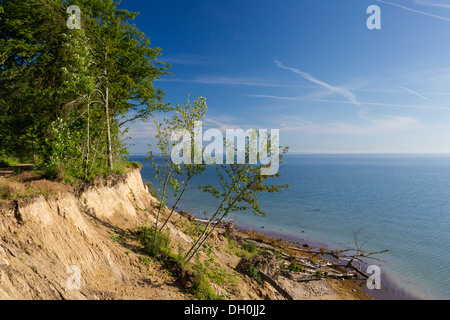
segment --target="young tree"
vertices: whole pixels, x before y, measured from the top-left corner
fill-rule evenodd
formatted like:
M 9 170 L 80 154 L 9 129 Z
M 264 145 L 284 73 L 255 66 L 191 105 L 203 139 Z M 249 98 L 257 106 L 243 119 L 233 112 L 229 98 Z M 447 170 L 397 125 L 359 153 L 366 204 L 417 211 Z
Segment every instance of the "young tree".
M 251 210 L 255 215 L 262 216 L 266 215 L 259 205 L 259 195 L 264 192 L 274 193 L 290 186 L 288 185 L 265 185 L 264 180 L 279 177 L 279 173 L 272 175 L 261 175 L 261 169 L 266 165 L 252 165 L 249 160 L 250 150 L 255 147 L 249 142 L 246 146 L 246 160 L 244 164 L 223 164 L 217 167 L 216 170 L 219 180 L 219 186 L 208 185 L 201 188 L 202 190 L 222 200 L 214 213 L 210 218 L 203 232 L 185 255 L 185 260 L 187 264 L 193 258 L 216 228 L 227 216 L 233 212 L 247 211 Z M 230 142 L 225 140 L 224 143 L 229 150 L 231 148 L 237 152 L 242 152 L 234 148 L 234 141 L 230 147 Z M 281 164 L 284 154 L 288 152 L 287 147 L 282 150 L 279 160 Z M 211 225 L 216 217 L 220 217 L 211 229 Z
M 162 226 L 159 231 L 161 232 L 169 221 L 182 197 L 190 185 L 190 183 L 195 176 L 203 174 L 207 167 L 203 160 L 199 163 L 193 163 L 192 159 L 195 158 L 195 154 L 202 154 L 203 148 L 197 145 L 194 141 L 194 139 L 188 139 L 185 142 L 188 146 L 182 150 L 190 150 L 187 155 L 191 161 L 181 163 L 177 169 L 177 176 L 178 180 L 181 180 L 181 186 L 174 189 L 176 200 L 172 207 L 171 212 Z M 177 107 L 176 112 L 171 121 L 174 128 L 182 129 L 185 133 L 190 133 L 186 136 L 190 138 L 196 127 L 199 122 L 204 119 L 207 110 L 206 99 L 202 97 L 199 98 L 194 101 L 194 105 L 191 105 L 188 97 L 187 103 L 181 107 Z M 197 148 L 201 148 L 201 150 L 197 150 Z
M 187 189 L 192 178 L 196 175 L 203 173 L 206 167 L 203 163 L 199 164 L 188 164 L 184 163 L 178 164 L 172 160 L 174 147 L 181 142 L 172 138 L 184 138 L 186 137 L 176 136 L 180 133 L 186 133 L 189 138 L 186 142 L 189 152 L 183 156 L 191 158 L 192 152 L 196 146 L 190 138 L 190 133 L 194 131 L 194 127 L 196 123 L 204 118 L 207 108 L 205 98 L 201 97 L 196 99 L 193 106 L 188 97 L 186 105 L 176 105 L 174 115 L 169 119 L 165 119 L 161 122 L 154 120 L 157 131 L 156 137 L 158 150 L 154 151 L 150 145 L 149 158 L 150 162 L 155 170 L 155 177 L 161 186 L 159 197 L 159 205 L 154 230 L 154 248 L 156 248 L 157 239 L 159 234 L 167 224 L 180 200 Z M 169 186 L 177 198 L 168 217 L 158 231 L 160 215 L 166 204 Z M 183 182 L 179 182 L 179 177 L 183 177 Z

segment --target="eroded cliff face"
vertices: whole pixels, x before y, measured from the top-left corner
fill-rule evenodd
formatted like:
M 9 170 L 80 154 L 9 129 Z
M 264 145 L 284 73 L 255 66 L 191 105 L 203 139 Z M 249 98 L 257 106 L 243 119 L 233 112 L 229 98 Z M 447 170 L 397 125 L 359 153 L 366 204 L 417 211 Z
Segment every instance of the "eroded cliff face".
M 154 218 L 151 210 L 158 204 L 143 184 L 139 170 L 132 170 L 124 180 L 99 186 L 91 186 L 79 194 L 65 193 L 48 199 L 41 197 L 25 202 L 14 203 L 0 211 L 0 299 L 102 299 L 106 298 L 161 299 L 183 299 L 187 296 L 175 286 L 164 285 L 164 281 L 170 278 L 169 274 L 153 281 L 148 277 L 152 272 L 152 266 L 147 266 L 141 262 L 136 250 L 119 241 L 120 234 L 141 225 L 146 221 L 152 222 Z
M 140 252 L 140 245 L 130 237 L 134 229 L 145 224 L 152 225 L 155 221 L 155 216 L 159 203 L 148 191 L 142 180 L 139 169 L 129 171 L 126 177 L 113 179 L 109 181 L 88 186 L 77 193 L 66 192 L 47 198 L 41 197 L 0 205 L 0 299 L 157 299 L 161 300 L 178 299 L 193 299 L 192 295 L 186 293 L 177 283 L 176 279 L 156 260 L 150 259 Z M 214 290 L 219 294 L 223 293 L 232 299 L 260 299 L 267 298 L 276 299 L 282 297 L 270 288 L 262 289 L 255 281 L 233 270 L 240 258 L 228 251 L 228 241 L 218 233 L 214 233 L 211 239 L 212 245 L 220 249 L 215 252 L 215 263 L 235 278 L 234 283 L 225 290 L 220 286 L 213 284 Z M 188 218 L 175 212 L 167 226 L 171 234 L 171 244 L 174 250 L 186 250 L 193 244 L 193 239 L 181 231 L 189 224 Z M 169 212 L 163 212 L 162 221 Z
M 166 270 L 158 260 L 152 259 L 142 254 L 141 246 L 132 235 L 135 228 L 146 224 L 153 225 L 159 203 L 148 191 L 142 180 L 139 169 L 133 169 L 125 176 L 86 186 L 81 192 L 61 192 L 58 196 L 40 197 L 13 202 L 0 202 L 0 299 L 38 300 L 63 299 L 149 299 L 153 300 L 194 299 L 178 283 L 174 276 Z M 270 283 L 261 286 L 253 279 L 238 272 L 236 268 L 240 260 L 235 245 L 231 246 L 229 241 L 217 227 L 200 256 L 203 260 L 213 258 L 208 248 L 213 249 L 214 266 L 223 274 L 227 275 L 227 282 L 212 283 L 213 290 L 219 295 L 223 294 L 230 299 L 285 299 Z M 328 284 L 326 280 L 314 281 L 296 281 L 290 277 L 282 277 L 278 280 L 297 299 L 365 299 L 364 293 L 358 296 L 348 294 L 349 290 L 343 281 Z M 195 239 L 190 236 L 189 228 L 201 227 L 192 221 L 192 216 L 175 212 L 167 226 L 170 231 L 172 252 L 187 252 Z M 162 211 L 161 221 L 165 220 L 170 211 Z M 352 285 L 352 292 L 359 288 Z

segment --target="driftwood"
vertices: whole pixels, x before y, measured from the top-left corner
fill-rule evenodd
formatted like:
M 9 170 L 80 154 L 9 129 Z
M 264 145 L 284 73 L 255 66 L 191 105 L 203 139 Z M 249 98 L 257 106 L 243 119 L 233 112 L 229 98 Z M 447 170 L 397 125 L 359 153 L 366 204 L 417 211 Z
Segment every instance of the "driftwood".
M 389 250 L 387 250 L 364 252 L 361 247 L 367 242 L 363 242 L 361 246 L 358 242 L 357 236 L 360 230 L 355 233 L 355 241 L 356 249 L 349 249 L 330 251 L 326 251 L 322 248 L 318 250 L 305 249 L 289 245 L 289 243 L 284 244 L 284 243 L 277 248 L 276 244 L 251 237 L 246 237 L 246 240 L 254 243 L 257 247 L 276 252 L 286 259 L 286 260 L 293 261 L 300 266 L 307 268 L 305 272 L 312 274 L 319 271 L 327 273 L 327 277 L 340 279 L 347 278 L 354 278 L 358 274 L 369 279 L 369 275 L 356 266 L 353 262 L 361 258 L 381 261 L 383 260 L 373 257 L 373 255 L 389 252 Z M 324 265 L 318 264 L 312 261 L 313 258 L 320 255 L 329 255 L 341 262 L 348 261 L 345 269 L 350 269 L 356 272 L 339 273 L 338 271 L 325 267 Z M 305 253 L 312 254 L 312 257 L 301 257 L 291 256 L 281 251 L 284 249 L 291 250 Z M 352 255 L 350 251 L 355 251 L 356 253 Z
M 295 260 L 297 264 L 303 267 L 315 270 L 309 273 L 313 273 L 318 271 L 327 272 L 327 277 L 339 279 L 349 278 L 353 278 L 357 275 L 354 273 L 338 273 L 334 270 L 327 268 L 322 265 L 315 265 L 311 263 L 306 263 L 310 261 L 310 258 L 302 257 L 295 257 L 282 252 L 271 244 L 267 242 L 251 238 L 248 238 L 248 240 L 254 243 L 257 247 L 265 249 L 272 251 L 279 252 L 283 258 L 290 260 Z M 307 253 L 316 254 L 314 255 L 323 254 L 327 254 L 332 255 L 332 252 L 328 252 L 309 250 L 302 249 L 294 247 L 289 247 L 286 249 L 291 249 Z M 351 264 L 349 267 L 354 270 L 358 273 L 366 277 L 368 277 L 364 272 L 358 269 L 355 265 Z M 341 250 L 340 252 L 350 251 L 350 249 L 345 250 Z
M 354 270 L 361 275 L 367 278 L 369 278 L 369 275 L 368 275 L 364 272 L 358 268 L 353 264 L 353 259 L 351 259 L 348 263 L 346 267 L 349 268 L 353 269 Z
M 290 300 L 294 300 L 294 297 L 282 287 L 273 279 L 265 273 L 260 270 L 258 270 L 258 272 L 262 280 L 266 281 L 268 283 L 278 291 L 285 299 Z

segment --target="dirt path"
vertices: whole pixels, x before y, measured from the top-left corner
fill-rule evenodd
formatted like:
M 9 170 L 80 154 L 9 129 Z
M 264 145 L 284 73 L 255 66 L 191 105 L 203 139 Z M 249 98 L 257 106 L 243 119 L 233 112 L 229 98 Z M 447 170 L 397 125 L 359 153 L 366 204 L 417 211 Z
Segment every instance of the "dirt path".
M 34 165 L 32 164 L 18 164 L 18 165 L 10 167 L 6 167 L 0 168 L 0 177 L 3 177 L 8 178 L 14 174 L 17 170 L 21 171 L 32 170 L 32 169 Z

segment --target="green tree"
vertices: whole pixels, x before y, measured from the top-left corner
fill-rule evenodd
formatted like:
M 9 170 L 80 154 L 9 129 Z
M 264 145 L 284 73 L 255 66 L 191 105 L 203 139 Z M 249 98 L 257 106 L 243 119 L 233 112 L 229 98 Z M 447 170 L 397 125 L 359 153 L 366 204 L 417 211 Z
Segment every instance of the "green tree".
M 27 1 L 23 0 L 12 1 L 0 0 L 1 11 L 0 16 L 0 54 L 2 63 L 0 67 L 0 95 L 2 126 L 0 135 L 6 138 L 8 152 L 16 154 L 21 157 L 36 159 L 41 151 L 38 147 L 45 139 L 52 122 L 65 113 L 63 106 L 66 102 L 74 100 L 73 92 L 79 88 L 78 84 L 70 80 L 69 68 L 74 62 L 74 54 L 69 48 L 73 39 L 69 34 L 65 25 L 65 11 L 61 5 L 61 1 L 53 0 L 40 1 L 34 0 Z M 74 93 L 78 96 L 79 92 Z
M 230 214 L 234 212 L 251 211 L 256 215 L 261 216 L 267 215 L 260 207 L 258 198 L 261 193 L 266 192 L 272 193 L 279 192 L 283 189 L 289 187 L 288 183 L 284 185 L 264 184 L 264 180 L 279 177 L 279 173 L 272 175 L 261 175 L 261 169 L 267 165 L 260 164 L 258 165 L 250 164 L 250 150 L 254 147 L 249 140 L 246 145 L 245 160 L 245 164 L 223 164 L 216 167 L 219 182 L 218 186 L 209 185 L 201 187 L 203 191 L 208 193 L 221 200 L 221 202 L 214 213 L 210 218 L 203 232 L 197 239 L 186 254 L 185 258 L 186 264 L 192 259 L 220 223 Z M 243 150 L 237 150 L 234 146 L 234 142 L 224 140 L 224 146 L 228 149 L 234 150 L 236 154 Z M 284 154 L 288 152 L 288 147 L 282 149 L 279 160 L 281 164 Z M 212 223 L 218 216 L 219 218 L 211 228 Z
M 116 144 L 116 150 L 112 150 L 114 137 L 118 143 L 118 135 L 121 129 L 128 123 L 137 120 L 146 120 L 156 112 L 170 110 L 169 104 L 163 102 L 164 92 L 154 87 L 153 82 L 159 79 L 161 75 L 167 74 L 166 69 L 171 66 L 157 60 L 161 53 L 161 49 L 151 47 L 150 39 L 130 22 L 138 15 L 126 10 L 118 9 L 119 1 L 81 0 L 71 3 L 80 7 L 83 13 L 81 25 L 86 31 L 89 43 L 88 48 L 91 54 L 91 71 L 95 79 L 95 97 L 92 101 L 101 105 L 104 110 L 104 127 L 106 131 L 106 147 L 108 168 L 112 171 L 114 154 L 120 153 L 120 143 Z M 113 138 L 111 132 L 116 132 Z
M 196 147 L 190 138 L 197 121 L 201 121 L 205 115 L 207 107 L 205 98 L 201 97 L 196 99 L 192 105 L 188 97 L 186 104 L 176 106 L 173 115 L 170 119 L 165 119 L 161 122 L 155 121 L 157 145 L 157 149 L 153 151 L 151 145 L 148 158 L 155 171 L 155 178 L 160 184 L 162 189 L 159 195 L 159 206 L 155 224 L 155 231 L 154 240 L 156 245 L 158 232 L 161 232 L 171 218 L 176 207 L 187 189 L 192 178 L 196 175 L 203 173 L 207 166 L 203 163 L 197 164 L 191 163 L 187 164 L 185 163 L 177 164 L 173 162 L 172 155 L 175 146 L 181 143 L 186 143 L 189 151 L 185 156 L 192 160 L 192 155 Z M 161 211 L 165 208 L 169 186 L 174 193 L 176 200 L 169 215 L 158 231 Z M 190 139 L 186 141 L 173 140 L 173 133 L 186 133 Z M 183 181 L 179 182 L 180 177 Z
M 81 8 L 81 29 L 68 29 L 66 22 L 69 16 L 67 12 L 68 2 L 64 0 L 0 0 L 0 152 L 24 159 L 30 159 L 44 163 L 47 170 L 54 171 L 58 167 L 77 178 L 89 179 L 95 174 L 111 171 L 114 164 L 127 151 L 120 137 L 134 120 L 147 120 L 157 112 L 170 110 L 170 105 L 163 102 L 164 92 L 154 87 L 154 83 L 163 75 L 170 66 L 158 61 L 162 49 L 150 47 L 150 39 L 133 24 L 136 14 L 118 8 L 119 2 L 111 0 L 74 0 L 69 3 Z M 66 154 L 57 158 L 55 154 Z

